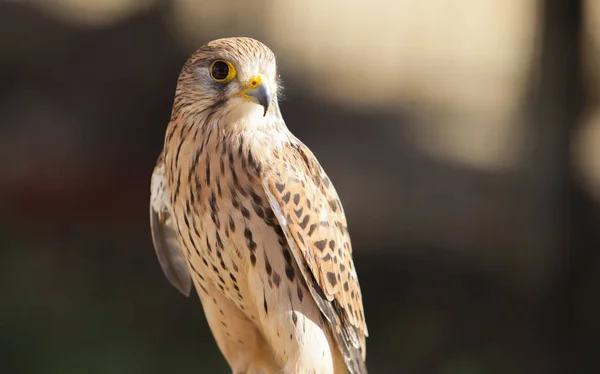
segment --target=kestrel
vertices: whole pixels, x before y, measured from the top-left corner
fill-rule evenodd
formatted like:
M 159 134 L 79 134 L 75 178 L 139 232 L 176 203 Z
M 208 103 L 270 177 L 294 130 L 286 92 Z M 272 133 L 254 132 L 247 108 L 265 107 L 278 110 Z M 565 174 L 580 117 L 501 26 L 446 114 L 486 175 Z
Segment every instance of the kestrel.
M 259 41 L 248 38 L 227 38 L 213 41 L 197 50 L 183 67 L 178 80 L 170 123 L 167 128 L 163 149 L 153 173 L 151 183 L 150 217 L 153 242 L 161 266 L 167 278 L 179 291 L 188 297 L 193 283 L 201 301 L 207 320 L 218 346 L 234 373 L 273 373 L 358 374 L 366 373 L 365 361 L 367 328 L 363 311 L 361 291 L 352 258 L 352 249 L 343 208 L 332 183 L 311 151 L 287 129 L 281 114 L 277 97 L 280 87 L 274 53 Z

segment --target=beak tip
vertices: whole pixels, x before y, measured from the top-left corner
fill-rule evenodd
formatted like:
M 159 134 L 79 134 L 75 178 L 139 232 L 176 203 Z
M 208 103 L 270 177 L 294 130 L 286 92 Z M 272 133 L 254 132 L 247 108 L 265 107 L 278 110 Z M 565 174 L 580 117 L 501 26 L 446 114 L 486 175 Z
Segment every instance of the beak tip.
M 257 87 L 249 90 L 246 93 L 255 103 L 260 105 L 264 108 L 263 117 L 265 117 L 267 113 L 271 103 L 272 97 L 266 85 L 262 84 Z

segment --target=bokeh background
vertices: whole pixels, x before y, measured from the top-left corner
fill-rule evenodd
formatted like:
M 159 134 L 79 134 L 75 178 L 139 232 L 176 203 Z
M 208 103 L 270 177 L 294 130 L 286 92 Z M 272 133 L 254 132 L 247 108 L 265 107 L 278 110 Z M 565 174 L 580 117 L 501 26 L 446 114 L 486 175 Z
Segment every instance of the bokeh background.
M 600 308 L 597 289 L 600 281 L 600 2 L 593 0 L 330 0 L 279 1 L 113 0 L 0 1 L 0 314 L 0 373 L 230 373 L 208 330 L 197 296 L 185 298 L 167 283 L 154 255 L 148 224 L 149 178 L 164 137 L 178 73 L 188 56 L 200 45 L 222 36 L 256 36 L 275 51 L 286 88 L 282 109 L 289 128 L 314 151 L 338 189 L 347 212 L 371 335 L 367 342 L 370 373 L 430 374 L 600 373 Z

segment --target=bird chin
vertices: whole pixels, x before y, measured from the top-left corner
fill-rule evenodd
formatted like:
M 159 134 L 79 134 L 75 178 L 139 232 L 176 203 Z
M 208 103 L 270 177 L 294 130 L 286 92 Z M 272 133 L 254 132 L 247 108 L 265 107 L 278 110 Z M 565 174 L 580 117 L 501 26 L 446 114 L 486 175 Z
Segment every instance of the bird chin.
M 244 100 L 234 104 L 229 112 L 228 116 L 230 121 L 235 122 L 244 122 L 253 125 L 259 125 L 265 121 L 264 112 L 264 108 L 258 104 L 248 101 Z

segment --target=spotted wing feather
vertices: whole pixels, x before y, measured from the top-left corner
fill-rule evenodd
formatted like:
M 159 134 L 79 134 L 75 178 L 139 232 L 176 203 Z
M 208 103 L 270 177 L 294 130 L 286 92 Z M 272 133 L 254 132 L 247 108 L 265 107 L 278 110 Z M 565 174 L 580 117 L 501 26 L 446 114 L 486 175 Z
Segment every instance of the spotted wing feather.
M 298 141 L 285 149 L 274 153 L 275 162 L 264 170 L 263 185 L 272 208 L 277 217 L 313 297 L 328 320 L 341 350 L 344 354 L 351 373 L 363 373 L 366 352 L 365 337 L 368 333 L 364 315 L 361 291 L 352 258 L 352 250 L 345 215 L 337 193 L 332 183 L 314 156 L 306 146 Z
M 185 296 L 189 296 L 191 289 L 191 277 L 189 272 L 185 255 L 180 246 L 173 226 L 169 207 L 170 205 L 168 198 L 168 185 L 164 175 L 164 166 L 161 155 L 153 172 L 151 179 L 150 222 L 153 243 L 159 262 L 164 273 L 167 278 L 172 285 Z

